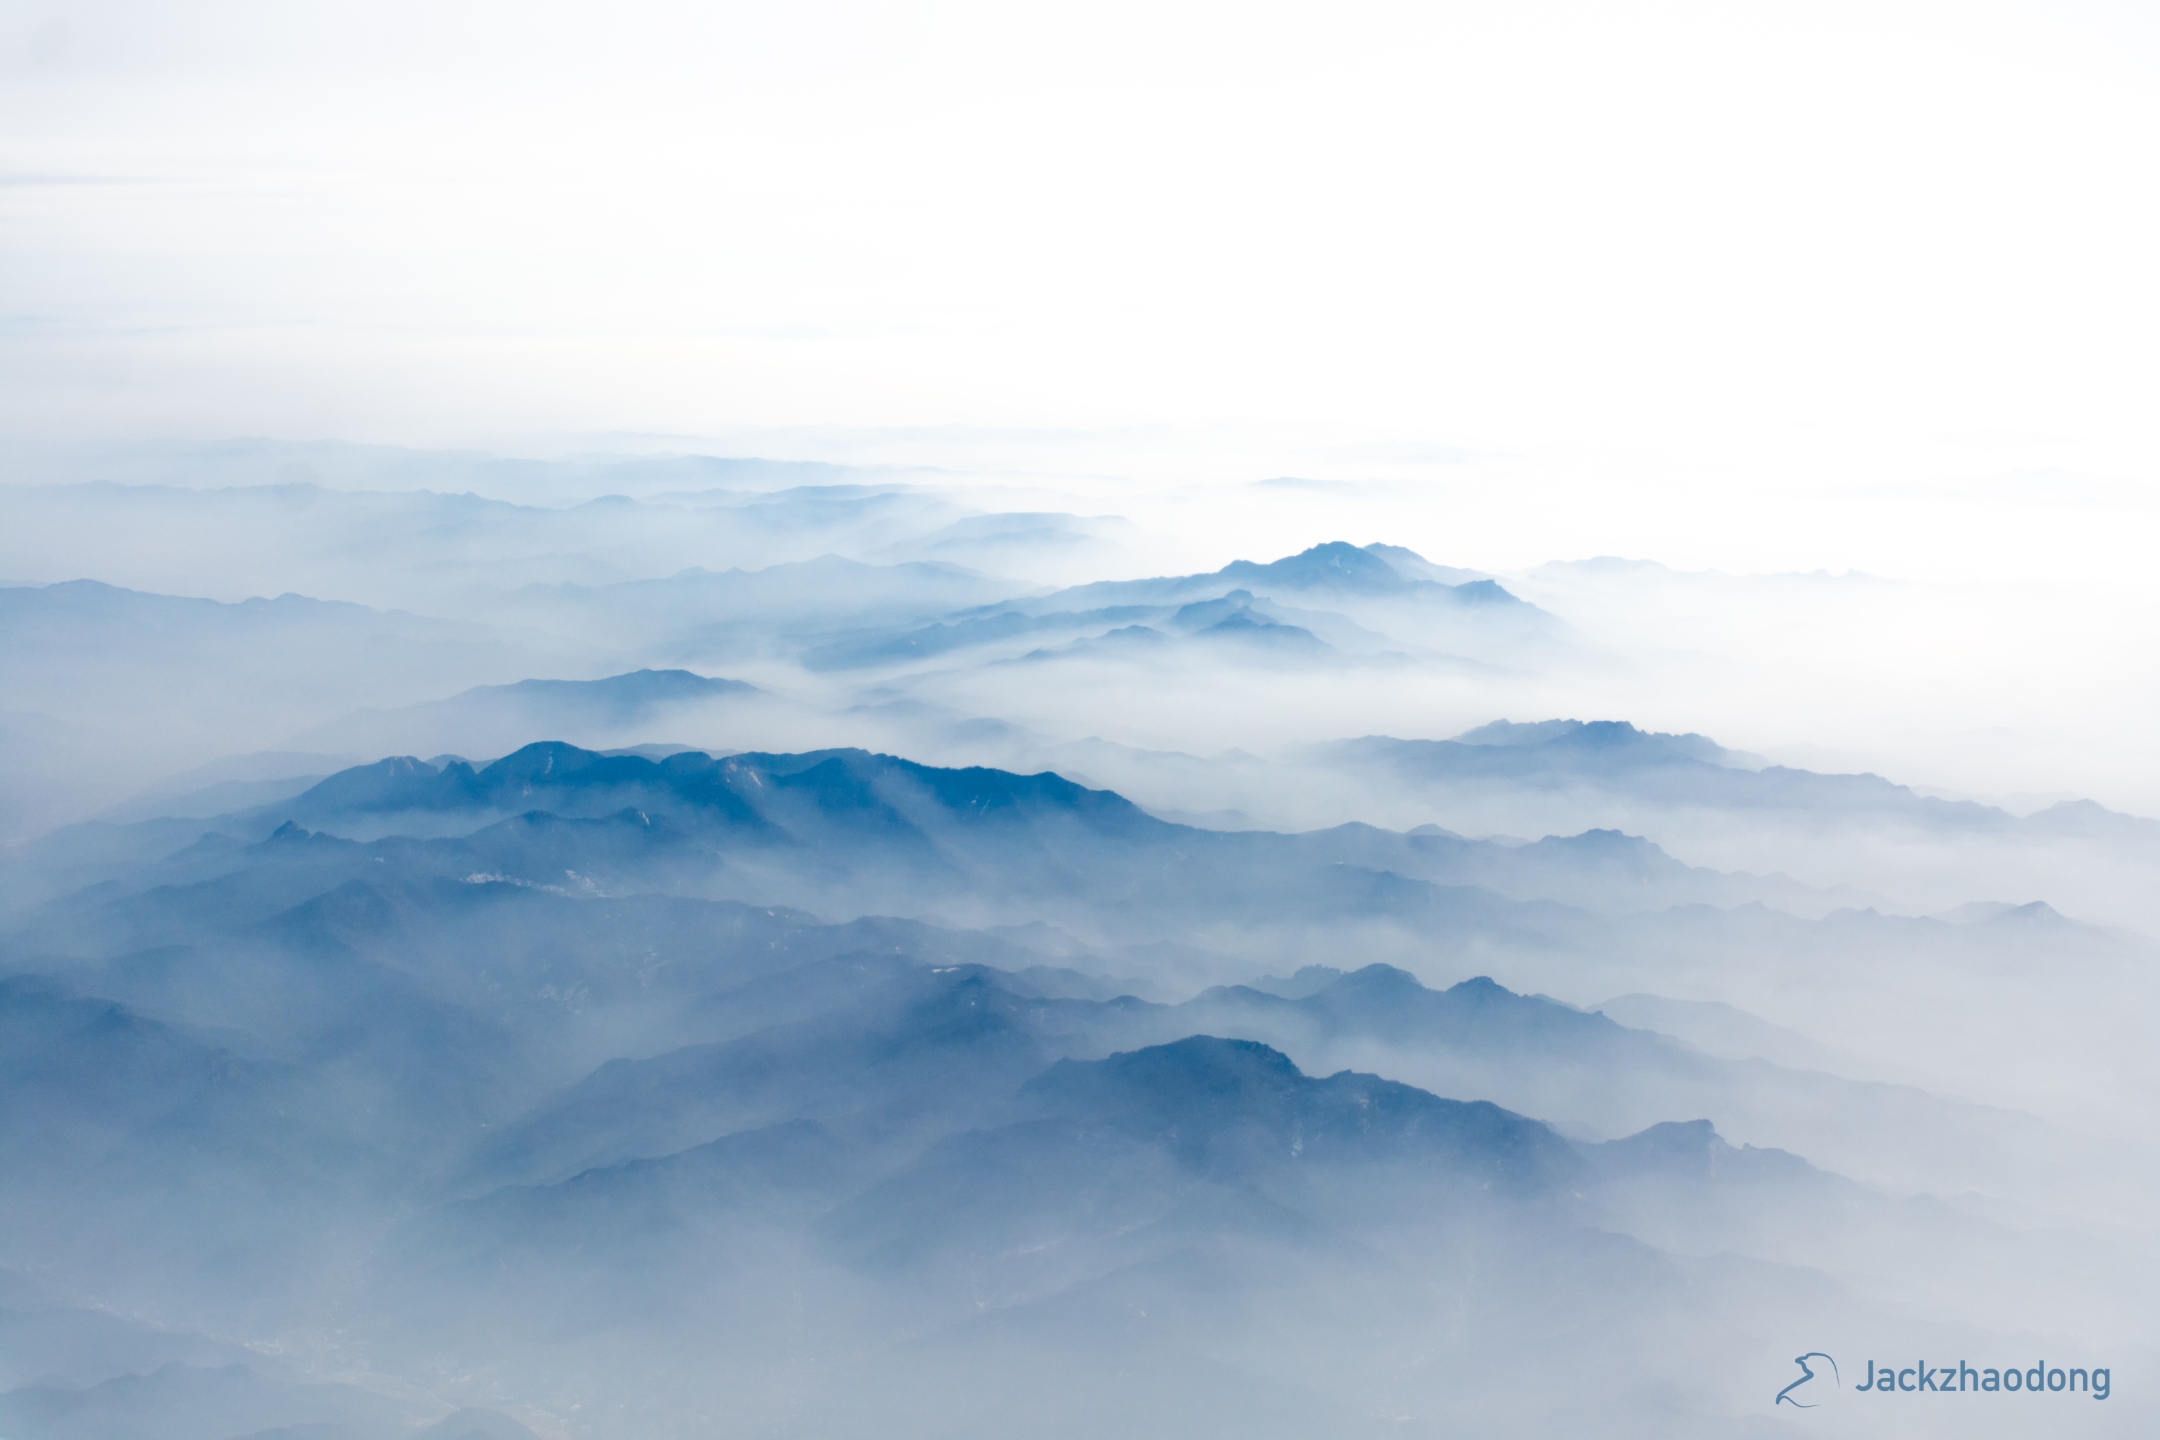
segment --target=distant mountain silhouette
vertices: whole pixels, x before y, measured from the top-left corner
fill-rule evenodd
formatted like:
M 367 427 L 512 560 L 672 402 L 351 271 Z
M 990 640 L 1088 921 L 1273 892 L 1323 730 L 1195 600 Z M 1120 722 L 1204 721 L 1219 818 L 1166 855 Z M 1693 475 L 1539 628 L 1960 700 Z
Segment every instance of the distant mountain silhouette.
M 816 671 L 839 671 L 897 665 L 1037 639 L 1027 657 L 1036 661 L 1074 654 L 1113 657 L 1087 644 L 1112 632 L 1144 627 L 1160 632 L 1265 639 L 1274 653 L 1325 654 L 1338 630 L 1359 635 L 1368 650 L 1387 639 L 1337 611 L 1371 602 L 1411 607 L 1428 621 L 1462 626 L 1490 641 L 1543 633 L 1552 618 L 1510 594 L 1489 578 L 1435 566 L 1401 547 L 1330 542 L 1271 563 L 1238 561 L 1208 574 L 1086 584 L 1046 595 L 1014 596 L 941 616 L 931 622 L 894 623 L 889 615 L 872 627 L 827 633 L 803 651 L 803 664 Z M 1269 597 L 1286 597 L 1298 614 L 1275 614 Z M 1251 632 L 1278 626 L 1285 630 L 1256 637 Z
M 1527 613 L 1540 613 L 1491 580 L 1481 578 L 1450 584 L 1431 578 L 1433 567 L 1413 553 L 1386 546 L 1360 547 L 1339 541 L 1322 543 L 1274 562 L 1235 561 L 1212 573 L 1138 580 L 1098 582 L 1062 590 L 1028 604 L 1037 613 L 1120 605 L 1166 605 L 1216 597 L 1239 587 L 1261 594 L 1285 593 L 1311 595 L 1420 600 L 1451 605 L 1520 607 Z
M 1978 802 L 1937 800 L 1872 774 L 1828 774 L 1758 763 L 1755 758 L 1722 748 L 1705 736 L 1647 733 L 1626 722 L 1549 721 L 1527 726 L 1498 721 L 1448 741 L 1371 736 L 1321 745 L 1309 752 L 1313 759 L 1387 777 L 1391 784 L 1508 786 L 1534 790 L 1574 787 L 1623 795 L 1645 803 L 1753 813 L 1780 811 L 1830 822 L 1857 816 L 1895 817 L 1910 824 L 1973 833 L 2009 833 L 2034 824 Z M 2068 828 L 2063 820 L 2051 818 L 2033 828 Z
M 1740 768 L 1761 768 L 1756 758 L 1730 751 L 1699 734 L 1676 735 L 1642 731 L 1627 722 L 1601 721 L 1587 723 L 1565 718 L 1521 725 L 1501 719 L 1455 736 L 1452 743 L 1476 746 L 1537 747 L 1549 754 L 1607 758 L 1616 763 L 1679 759 L 1697 760 Z
M 1172 650 L 1173 643 L 1170 637 L 1148 626 L 1130 625 L 1108 631 L 1094 638 L 1077 640 L 1062 646 L 1038 648 L 1021 657 L 1018 663 L 1039 663 L 1069 658 L 1089 658 L 1114 661 L 1149 660 L 1160 658 Z
M 941 621 L 917 628 L 888 627 L 844 633 L 804 651 L 804 667 L 821 672 L 861 668 L 930 658 L 1028 636 L 1102 630 L 1158 617 L 1160 607 L 1122 606 L 1081 612 L 1032 615 L 1009 609 Z
M 1287 558 L 1264 564 L 1240 560 L 1226 566 L 1215 574 L 1232 580 L 1293 589 L 1335 589 L 1363 593 L 1398 590 L 1417 581 L 1409 579 L 1379 553 L 1342 542 L 1326 542 Z
M 1204 640 L 1265 647 L 1272 652 L 1316 655 L 1326 653 L 1330 648 L 1310 631 L 1300 627 L 1283 624 L 1254 615 L 1249 609 L 1242 609 L 1196 632 L 1197 637 Z
M 1782 1150 L 1733 1147 L 1722 1138 L 1709 1120 L 1662 1122 L 1632 1136 L 1582 1147 L 1600 1178 L 1609 1180 L 1653 1177 L 1668 1182 L 1676 1180 L 1724 1184 L 1803 1180 L 1821 1174 L 1800 1158 Z
M 1183 1167 L 1252 1183 L 1285 1159 L 1300 1166 L 1364 1166 L 1388 1162 L 1413 1164 L 1448 1185 L 1538 1193 L 1572 1178 L 1579 1166 L 1572 1148 L 1544 1126 L 1483 1102 L 1448 1101 L 1406 1085 L 1346 1071 L 1321 1079 L 1307 1077 L 1286 1056 L 1262 1043 L 1202 1035 L 1093 1061 L 1062 1060 L 1022 1089 L 1021 1103 L 1036 1113 L 1084 1120 L 1168 1147 Z

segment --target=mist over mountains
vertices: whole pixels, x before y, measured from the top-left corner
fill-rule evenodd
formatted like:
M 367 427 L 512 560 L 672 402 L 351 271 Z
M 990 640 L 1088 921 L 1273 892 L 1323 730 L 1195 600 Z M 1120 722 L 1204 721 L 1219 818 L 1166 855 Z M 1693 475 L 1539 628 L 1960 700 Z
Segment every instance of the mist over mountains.
M 2112 1366 L 2115 1392 L 1919 1410 L 1843 1395 L 1840 1434 L 2024 1434 L 2146 1434 L 2159 1260 L 2160 1076 L 2152 1036 L 2160 823 L 2081 797 L 2017 804 L 1796 757 L 1709 723 L 1614 708 L 1740 661 L 1696 656 L 1697 622 L 1618 646 L 1613 615 L 1669 616 L 1674 584 L 1656 567 L 1487 574 L 1380 538 L 1203 565 L 1168 564 L 1143 526 L 1033 490 L 996 509 L 982 477 L 685 457 L 554 462 L 238 445 L 201 489 L 202 456 L 147 452 L 94 483 L 1 490 L 0 726 L 0 1435 L 224 1440 L 782 1435 L 1755 1435 L 1800 1352 Z
M 1147 555 L 1105 519 L 1049 511 L 974 515 L 947 476 L 713 462 L 737 488 L 676 485 L 683 462 L 625 461 L 615 468 L 511 464 L 521 483 L 575 486 L 607 473 L 638 493 L 566 509 L 422 492 L 279 486 L 204 491 L 108 484 L 9 488 L 0 574 L 65 582 L 0 590 L 7 739 L 0 813 L 17 839 L 160 790 L 169 776 L 265 753 L 311 753 L 346 763 L 399 753 L 495 758 L 539 737 L 604 749 L 647 744 L 781 751 L 864 745 L 935 763 L 1049 768 L 1217 828 L 1301 829 L 1352 821 L 1526 837 L 1604 827 L 1654 837 L 1693 862 L 1881 893 L 1928 914 L 2010 890 L 2115 923 L 2154 923 L 2121 859 L 2149 860 L 2156 828 L 2060 797 L 2015 811 L 2058 809 L 2033 828 L 1876 779 L 1821 779 L 1832 767 L 1757 764 L 1600 741 L 1612 727 L 1465 754 L 1435 747 L 1507 714 L 1529 725 L 1575 710 L 1584 692 L 1641 704 L 1633 687 L 1670 663 L 1610 650 L 1611 619 L 1633 583 L 1664 613 L 1674 578 L 1656 567 L 1592 567 L 1585 608 L 1570 617 L 1517 597 L 1552 585 L 1538 574 L 1504 581 L 1430 561 L 1396 544 L 1323 542 L 1288 556 L 1157 578 L 1049 586 L 1033 578 L 1079 562 L 1058 537 L 1089 526 L 1128 543 L 1097 558 L 1126 565 Z M 760 697 L 652 693 L 639 700 L 458 696 L 469 688 L 606 678 L 675 670 L 756 686 Z M 304 473 L 372 484 L 414 474 L 424 456 L 268 451 L 262 478 Z M 953 527 L 1010 541 L 1008 577 L 941 558 Z M 502 569 L 607 551 L 618 573 L 532 578 Z M 114 579 L 233 597 L 217 603 L 114 588 Z M 463 456 L 440 472 L 488 484 L 489 465 Z M 159 694 L 159 724 L 139 724 L 128 695 Z M 303 585 L 322 599 L 241 600 Z M 1878 611 L 1898 594 L 1879 582 L 1863 588 Z M 265 780 L 328 772 L 317 762 Z M 1813 596 L 1803 576 L 1777 594 Z

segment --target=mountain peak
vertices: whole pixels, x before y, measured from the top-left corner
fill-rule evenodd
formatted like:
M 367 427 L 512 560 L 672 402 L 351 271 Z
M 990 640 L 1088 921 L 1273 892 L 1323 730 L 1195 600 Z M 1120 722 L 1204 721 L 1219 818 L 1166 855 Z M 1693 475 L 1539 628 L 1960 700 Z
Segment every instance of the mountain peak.
M 560 741 L 540 741 L 528 744 L 487 766 L 480 774 L 483 780 L 496 783 L 525 784 L 561 780 L 607 763 L 606 758 L 597 753 Z
M 1327 986 L 1321 993 L 1346 996 L 1376 997 L 1404 994 L 1425 989 L 1420 980 L 1411 972 L 1383 963 L 1373 963 L 1343 976 Z
M 1526 723 L 1497 720 L 1451 737 L 1454 744 L 1499 749 L 1535 749 L 1602 757 L 1619 755 L 1657 762 L 1692 760 L 1719 765 L 1746 764 L 1751 758 L 1726 749 L 1708 737 L 1697 733 L 1676 734 L 1643 730 L 1629 722 L 1608 720 L 1585 722 L 1573 719 L 1553 719 Z
M 1579 1147 L 1600 1174 L 1609 1179 L 1657 1179 L 1666 1181 L 1745 1182 L 1769 1179 L 1821 1181 L 1824 1177 L 1803 1159 L 1784 1150 L 1730 1145 L 1708 1119 L 1659 1123 L 1626 1137 Z
M 1113 1054 L 1099 1061 L 1062 1060 L 1022 1088 L 1023 1097 L 1062 1113 L 1106 1115 L 1182 1111 L 1196 1106 L 1208 1111 L 1244 1110 L 1267 1095 L 1279 1096 L 1306 1077 L 1286 1055 L 1260 1042 L 1202 1035 L 1142 1049 Z
M 1406 579 L 1429 581 L 1462 589 L 1481 584 L 1492 584 L 1491 577 L 1481 572 L 1436 564 L 1414 551 L 1402 546 L 1376 542 L 1362 547 L 1367 552 L 1380 557 Z
M 1231 563 L 1216 573 L 1223 578 L 1309 589 L 1322 589 L 1368 593 L 1400 591 L 1418 582 L 1407 580 L 1384 558 L 1341 540 L 1315 545 L 1295 555 L 1265 564 L 1242 560 Z

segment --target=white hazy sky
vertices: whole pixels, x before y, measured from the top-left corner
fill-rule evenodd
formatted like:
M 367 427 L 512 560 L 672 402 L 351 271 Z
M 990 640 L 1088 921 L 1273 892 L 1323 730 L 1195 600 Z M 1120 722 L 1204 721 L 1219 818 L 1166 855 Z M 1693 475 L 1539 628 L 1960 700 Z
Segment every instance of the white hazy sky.
M 0 9 L 0 428 L 25 456 L 47 442 L 238 435 L 546 448 L 609 432 L 703 437 L 721 449 L 1231 480 L 1285 472 L 1413 486 L 1421 534 L 1474 511 L 1481 536 L 1447 558 L 1499 566 L 1604 550 L 1744 568 L 1847 566 L 1956 579 L 2010 571 L 2057 579 L 2150 569 L 2160 390 L 2160 27 L 2150 4 L 967 5 L 7 3 Z

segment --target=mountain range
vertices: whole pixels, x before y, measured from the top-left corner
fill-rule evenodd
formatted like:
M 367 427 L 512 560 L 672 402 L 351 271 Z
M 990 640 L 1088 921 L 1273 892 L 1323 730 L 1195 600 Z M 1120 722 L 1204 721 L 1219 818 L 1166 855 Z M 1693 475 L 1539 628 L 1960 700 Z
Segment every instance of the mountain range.
M 158 1436 L 168 1414 L 219 1440 L 285 1424 L 358 1440 L 463 1424 L 482 1433 L 701 1434 L 722 1406 L 730 1429 L 1081 1434 L 1183 1414 L 1203 1434 L 1359 1430 L 1377 1397 L 1426 1428 L 1499 1432 L 1572 1414 L 1588 1391 L 1523 1393 L 1558 1344 L 1599 1395 L 1716 1434 L 1726 1383 L 1658 1359 L 1680 1334 L 1694 1363 L 1753 1344 L 1730 1323 L 1770 1295 L 1812 1327 L 1874 1323 L 1933 1294 L 1918 1333 L 1972 1346 L 1960 1325 L 2144 1334 L 2133 1311 L 2088 1312 L 2084 1275 L 2144 1276 L 2142 1252 L 2088 1232 L 2036 1235 L 1918 1190 L 2044 1204 L 2074 1182 L 2097 1214 L 2151 1168 L 2135 1144 L 1953 1093 L 1718 1054 L 1488 977 L 1420 980 L 1479 959 L 1528 973 L 1683 973 L 1676 936 L 1782 935 L 1803 956 L 1871 954 L 1903 923 L 1966 972 L 2030 929 L 2013 911 L 1914 923 L 1855 909 L 1805 919 L 1763 903 L 1805 886 L 1690 869 L 1638 838 L 1596 833 L 1520 845 L 1355 826 L 1304 834 L 1193 829 L 1054 774 L 928 766 L 870 752 L 604 754 L 546 741 L 488 763 L 384 759 L 246 812 L 78 829 L 24 852 L 24 867 L 78 883 L 15 913 L 5 951 L 0 1265 L 38 1274 L 42 1299 L 12 1320 L 33 1351 L 69 1334 L 66 1371 L 13 1377 L 0 1416 L 28 1435 Z M 2151 957 L 2066 921 L 2050 932 L 2097 972 Z M 324 1355 L 298 1373 L 211 1339 L 237 1333 Z M 2012 1315 L 1951 1256 L 2024 1277 Z M 368 1399 L 361 1361 L 427 1400 Z M 93 1315 L 155 1316 L 150 1335 Z M 994 1377 L 950 1398 L 990 1358 Z
M 1868 773 L 1798 769 L 1740 657 L 1695 652 L 1745 617 L 1658 609 L 1709 582 L 1607 561 L 1491 575 L 1385 543 L 1178 552 L 1043 485 L 1005 514 L 936 472 L 664 458 L 551 464 L 436 457 L 444 488 L 412 493 L 413 456 L 262 443 L 187 461 L 276 483 L 208 492 L 114 461 L 137 484 L 16 488 L 0 499 L 0 622 L 0 1343 L 0 1434 L 12 1440 L 567 1440 L 726 1435 L 1757 1435 L 1798 1353 L 2112 1365 L 2114 1398 L 2047 1413 L 2082 1434 L 2148 1432 L 2160 1151 L 2147 889 L 2160 823 L 2051 793 L 1995 803 Z M 1863 1434 L 2025 1434 L 2035 1411 L 1972 1408 L 1791 1417 Z M 1836 603 L 1902 645 L 1910 595 L 1853 579 Z M 512 483 L 574 504 L 490 498 Z

